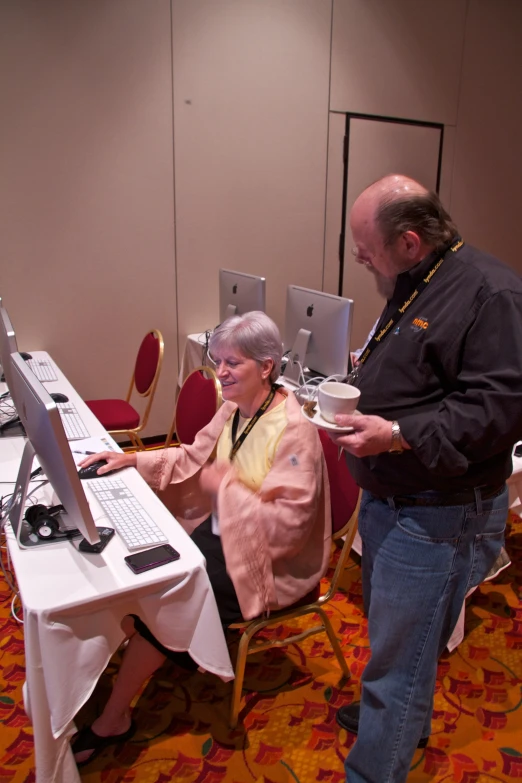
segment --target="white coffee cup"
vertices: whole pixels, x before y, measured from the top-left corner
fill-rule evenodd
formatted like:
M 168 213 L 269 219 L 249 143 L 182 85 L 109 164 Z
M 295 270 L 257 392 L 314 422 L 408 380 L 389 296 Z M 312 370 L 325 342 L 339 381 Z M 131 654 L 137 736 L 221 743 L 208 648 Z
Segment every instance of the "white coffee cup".
M 350 414 L 354 412 L 357 406 L 360 396 L 360 390 L 353 386 L 348 384 L 333 381 L 320 384 L 318 391 L 318 402 L 321 416 L 328 422 L 335 423 L 335 416 L 338 414 Z

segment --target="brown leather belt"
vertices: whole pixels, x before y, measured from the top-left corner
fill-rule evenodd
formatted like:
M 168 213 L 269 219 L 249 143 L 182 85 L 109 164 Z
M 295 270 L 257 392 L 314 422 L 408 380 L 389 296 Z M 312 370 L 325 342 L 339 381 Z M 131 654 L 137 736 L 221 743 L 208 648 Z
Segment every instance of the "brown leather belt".
M 412 496 L 395 495 L 390 498 L 395 506 L 442 506 L 463 505 L 474 502 L 476 498 L 474 489 L 467 489 L 454 493 L 449 493 L 431 492 L 424 494 L 410 495 Z M 480 496 L 483 501 L 498 496 L 504 490 L 505 484 L 495 487 L 484 486 L 476 488 L 480 491 Z M 382 500 L 387 500 L 387 498 L 382 498 Z

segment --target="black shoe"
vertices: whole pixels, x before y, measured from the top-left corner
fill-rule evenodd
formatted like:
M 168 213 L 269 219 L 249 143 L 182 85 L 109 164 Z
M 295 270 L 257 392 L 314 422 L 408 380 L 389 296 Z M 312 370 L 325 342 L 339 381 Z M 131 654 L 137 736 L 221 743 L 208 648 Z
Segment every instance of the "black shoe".
M 96 734 L 89 725 L 84 727 L 72 738 L 71 747 L 73 754 L 78 754 L 84 751 L 91 750 L 91 754 L 81 762 L 76 761 L 77 767 L 82 767 L 88 764 L 93 760 L 107 747 L 113 744 L 120 744 L 132 739 L 136 731 L 136 723 L 133 720 L 128 730 L 118 735 L 111 735 L 104 737 Z
M 360 707 L 360 702 L 355 702 L 349 705 L 341 707 L 337 712 L 336 717 L 337 722 L 340 727 L 354 734 L 358 734 Z M 426 748 L 430 737 L 425 737 L 421 738 L 417 746 L 419 748 Z

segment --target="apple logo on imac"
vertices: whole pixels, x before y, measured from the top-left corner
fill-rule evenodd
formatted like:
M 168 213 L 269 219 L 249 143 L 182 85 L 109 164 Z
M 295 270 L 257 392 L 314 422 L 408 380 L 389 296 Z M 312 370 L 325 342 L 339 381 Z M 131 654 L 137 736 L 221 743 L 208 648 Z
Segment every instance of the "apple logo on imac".
M 307 306 L 306 315 L 309 317 L 311 317 L 313 313 L 314 304 Z
M 237 284 L 234 284 L 232 289 L 232 293 L 235 294 L 237 293 Z

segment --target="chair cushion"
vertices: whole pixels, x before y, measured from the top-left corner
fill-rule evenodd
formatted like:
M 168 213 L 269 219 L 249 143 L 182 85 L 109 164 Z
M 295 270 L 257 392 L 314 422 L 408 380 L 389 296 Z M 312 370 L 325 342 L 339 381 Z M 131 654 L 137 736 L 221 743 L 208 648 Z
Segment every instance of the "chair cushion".
M 186 445 L 191 445 L 194 441 L 196 434 L 208 424 L 216 412 L 217 405 L 215 384 L 212 378 L 205 378 L 201 372 L 197 371 L 189 375 L 181 388 L 176 405 L 176 434 L 179 441 Z
M 139 414 L 130 404 L 123 400 L 116 399 L 86 400 L 86 404 L 107 431 L 134 429 L 139 426 L 140 420 Z
M 343 528 L 353 514 L 357 504 L 359 493 L 359 489 L 349 471 L 344 453 L 339 457 L 338 448 L 329 437 L 326 431 L 321 429 L 319 433 L 325 458 L 330 488 L 332 519 L 332 530 L 334 534 Z
M 288 613 L 303 606 L 316 602 L 319 598 L 321 594 L 321 585 L 319 582 L 312 590 L 300 599 L 292 604 L 276 611 L 269 616 L 273 617 L 275 613 L 274 622 L 275 622 L 279 615 L 283 615 L 284 613 Z M 248 625 L 250 623 L 260 619 L 262 619 L 259 617 L 248 620 L 243 620 L 233 623 L 229 626 L 233 629 Z
M 158 364 L 160 353 L 160 341 L 152 331 L 146 335 L 141 344 L 138 353 L 135 365 L 134 377 L 136 389 L 140 394 L 144 394 L 150 387 L 154 378 Z
M 320 597 L 321 591 L 320 583 L 318 583 L 312 590 L 296 602 L 290 606 L 281 611 L 289 611 L 314 602 Z

